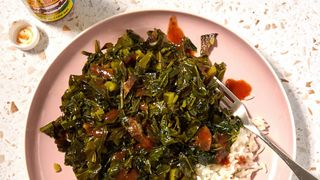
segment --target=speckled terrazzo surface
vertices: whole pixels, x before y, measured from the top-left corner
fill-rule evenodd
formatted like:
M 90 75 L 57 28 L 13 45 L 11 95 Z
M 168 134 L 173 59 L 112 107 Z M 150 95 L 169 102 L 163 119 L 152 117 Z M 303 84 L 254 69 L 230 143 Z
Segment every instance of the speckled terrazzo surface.
M 320 6 L 320 1 L 283 1 L 279 0 L 267 1 L 231 0 L 232 1 L 204 0 L 194 1 L 182 0 L 76 0 L 74 8 L 70 14 L 60 21 L 48 24 L 36 20 L 21 1 L 14 1 L 0 0 L 0 50 L 1 54 L 0 59 L 0 163 L 0 179 L 28 179 L 24 156 L 24 134 L 28 111 L 33 95 L 42 76 L 58 54 L 77 34 L 100 20 L 122 12 L 149 8 L 174 9 L 188 11 L 211 19 L 226 26 L 253 44 L 267 59 L 273 67 L 282 82 L 290 101 L 294 114 L 297 136 L 297 161 L 312 173 L 320 177 L 320 52 L 320 14 L 318 10 Z M 9 25 L 16 19 L 26 19 L 35 23 L 41 31 L 42 36 L 39 47 L 31 51 L 24 52 L 12 46 L 9 41 L 8 36 Z

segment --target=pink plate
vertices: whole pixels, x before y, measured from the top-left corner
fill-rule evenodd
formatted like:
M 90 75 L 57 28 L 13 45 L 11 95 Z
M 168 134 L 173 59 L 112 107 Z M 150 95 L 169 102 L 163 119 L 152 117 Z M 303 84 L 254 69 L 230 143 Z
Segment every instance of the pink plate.
M 69 74 L 81 74 L 81 70 L 86 60 L 85 56 L 81 55 L 81 50 L 94 51 L 94 41 L 98 39 L 101 43 L 110 42 L 114 42 L 124 33 L 126 29 L 132 29 L 139 34 L 146 37 L 146 32 L 154 28 L 158 28 L 166 32 L 170 16 L 175 15 L 177 17 L 179 25 L 187 36 L 194 42 L 197 47 L 200 47 L 200 35 L 214 32 L 218 33 L 218 47 L 214 49 L 213 53 L 210 57 L 212 61 L 224 61 L 227 65 L 227 69 L 226 78 L 243 79 L 250 83 L 253 89 L 252 95 L 253 99 L 245 102 L 252 115 L 262 117 L 266 119 L 270 126 L 270 132 L 269 136 L 283 148 L 290 155 L 295 156 L 295 131 L 293 118 L 290 105 L 282 86 L 271 67 L 263 57 L 251 46 L 245 41 L 235 34 L 221 25 L 204 18 L 181 12 L 158 10 L 133 12 L 120 15 L 107 19 L 95 25 L 83 32 L 68 45 L 60 54 L 52 64 L 41 81 L 33 99 L 30 109 L 27 124 L 25 144 L 27 166 L 30 179 L 35 180 L 41 179 L 46 180 L 65 180 L 76 179 L 71 168 L 63 165 L 64 161 L 64 154 L 58 151 L 53 139 L 40 132 L 39 128 L 51 121 L 56 119 L 60 114 L 59 107 L 61 103 L 61 97 L 68 86 Z M 262 154 L 260 161 L 265 162 L 268 168 L 268 173 L 259 171 L 255 179 L 277 179 L 282 180 L 291 178 L 291 174 L 289 169 L 285 164 L 274 152 L 267 147 Z M 59 163 L 62 167 L 62 172 L 55 173 L 53 167 L 53 163 Z

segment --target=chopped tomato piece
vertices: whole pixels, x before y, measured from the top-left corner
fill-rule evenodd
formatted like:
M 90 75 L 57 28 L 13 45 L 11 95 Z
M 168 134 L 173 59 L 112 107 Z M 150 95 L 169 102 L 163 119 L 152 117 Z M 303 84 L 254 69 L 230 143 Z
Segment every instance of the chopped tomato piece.
M 126 155 L 126 151 L 117 151 L 119 152 L 115 152 L 112 159 L 115 160 L 120 160 L 118 161 L 124 160 L 124 159 Z
M 85 130 L 87 134 L 91 134 L 92 130 L 93 129 L 91 124 L 87 123 L 83 123 L 83 127 Z
M 103 133 L 104 135 L 104 130 L 102 128 L 99 128 L 95 129 L 91 131 L 91 135 L 93 135 L 93 136 L 98 138 L 102 137 Z
M 117 119 L 118 115 L 119 115 L 119 111 L 117 109 L 113 109 L 111 110 L 107 113 L 106 113 L 105 117 L 105 121 L 112 122 Z
M 143 111 L 147 111 L 148 109 L 148 105 L 145 103 L 141 103 L 139 107 L 139 109 Z
M 200 150 L 205 151 L 209 151 L 211 147 L 212 139 L 212 135 L 208 127 L 206 126 L 204 126 L 200 128 L 197 133 L 195 137 L 195 144 Z
M 141 125 L 138 123 L 134 117 L 129 117 L 128 120 L 129 128 L 128 126 L 128 131 L 131 136 L 135 139 L 138 140 L 143 136 L 142 131 Z
M 114 74 L 114 73 L 113 69 L 109 68 L 107 68 L 94 64 L 90 66 L 90 70 L 92 74 L 93 73 L 95 75 L 100 76 L 105 79 L 109 79 L 113 78 Z
M 128 180 L 137 180 L 139 176 L 139 174 L 137 170 L 135 169 L 131 169 L 128 174 L 127 177 L 128 175 Z
M 217 144 L 219 144 L 219 148 L 220 148 L 216 154 L 215 158 L 217 163 L 221 164 L 222 165 L 228 165 L 230 164 L 229 157 L 229 152 L 225 149 L 227 149 L 229 136 L 224 134 L 218 134 L 217 137 Z
M 127 127 L 129 133 L 135 140 L 139 142 L 138 146 L 143 148 L 147 150 L 151 150 L 153 146 L 153 144 L 150 138 L 146 137 L 143 133 L 141 125 L 137 122 L 135 118 L 131 117 L 130 117 L 128 121 L 129 125 L 128 129 Z
M 136 80 L 136 77 L 133 75 L 129 75 L 128 79 L 125 83 L 124 81 L 124 88 L 123 86 L 124 92 L 124 96 L 126 96 L 130 91 L 134 84 Z
M 104 130 L 101 128 L 96 128 L 94 129 L 91 124 L 87 123 L 84 123 L 82 127 L 84 128 L 87 134 L 98 138 L 102 137 L 103 133 L 104 135 Z
M 139 176 L 139 174 L 137 170 L 136 169 L 132 169 L 129 171 L 127 171 L 124 169 L 120 171 L 116 178 L 116 180 L 137 180 Z
M 223 148 L 225 149 L 227 147 L 228 139 L 229 139 L 228 135 L 222 134 L 218 134 L 218 140 L 217 140 L 219 145 Z
M 142 147 L 144 149 L 148 151 L 152 150 L 153 146 L 153 143 L 150 138 L 146 137 L 142 137 L 139 142 L 138 147 Z
M 145 89 L 144 88 L 140 88 L 136 90 L 136 95 L 137 97 L 141 97 L 145 95 Z

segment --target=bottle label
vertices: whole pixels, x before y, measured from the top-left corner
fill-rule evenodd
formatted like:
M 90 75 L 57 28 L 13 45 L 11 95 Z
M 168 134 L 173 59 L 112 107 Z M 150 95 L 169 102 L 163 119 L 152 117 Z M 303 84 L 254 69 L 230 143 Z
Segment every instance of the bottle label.
M 37 18 L 42 21 L 49 22 L 56 21 L 62 18 L 68 14 L 71 10 L 73 6 L 74 0 L 26 0 L 26 1 L 30 8 L 34 13 Z

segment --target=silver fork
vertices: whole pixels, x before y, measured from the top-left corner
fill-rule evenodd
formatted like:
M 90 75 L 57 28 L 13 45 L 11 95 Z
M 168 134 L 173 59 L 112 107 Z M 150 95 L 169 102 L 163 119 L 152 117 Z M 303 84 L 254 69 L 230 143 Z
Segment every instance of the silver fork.
M 299 179 L 304 180 L 317 180 L 317 178 L 315 177 L 310 173 L 290 158 L 288 154 L 286 153 L 279 147 L 270 139 L 262 133 L 260 131 L 251 121 L 250 115 L 249 114 L 245 106 L 227 87 L 219 80 L 215 77 L 214 77 L 218 84 L 219 84 L 219 88 L 225 95 L 222 99 L 222 101 L 223 105 L 230 109 L 233 114 L 233 115 L 237 116 L 241 119 L 243 124 L 245 128 L 249 130 L 260 138 L 283 159 L 283 160 L 291 169 Z

